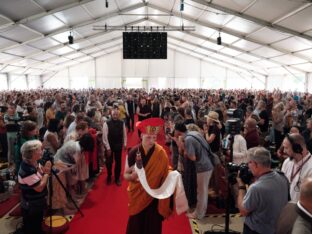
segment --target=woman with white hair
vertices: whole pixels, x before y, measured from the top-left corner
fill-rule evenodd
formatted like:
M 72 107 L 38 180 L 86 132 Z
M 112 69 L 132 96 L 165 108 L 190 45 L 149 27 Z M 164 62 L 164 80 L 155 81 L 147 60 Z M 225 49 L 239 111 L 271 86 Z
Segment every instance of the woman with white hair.
M 44 210 L 46 206 L 47 186 L 46 187 L 51 170 L 51 162 L 49 161 L 43 166 L 37 162 L 42 156 L 42 143 L 38 140 L 31 140 L 24 143 L 21 148 L 21 152 L 23 161 L 22 161 L 18 175 L 18 181 L 20 185 L 21 191 L 21 204 L 23 220 L 23 233 L 28 234 L 37 234 L 42 233 L 41 227 L 44 213 Z

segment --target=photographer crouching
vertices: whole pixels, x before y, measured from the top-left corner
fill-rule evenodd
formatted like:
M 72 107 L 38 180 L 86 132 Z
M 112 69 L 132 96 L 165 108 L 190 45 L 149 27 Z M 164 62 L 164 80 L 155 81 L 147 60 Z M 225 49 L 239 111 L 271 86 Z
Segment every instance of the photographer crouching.
M 246 216 L 244 227 L 243 234 L 274 234 L 276 223 L 282 209 L 288 202 L 289 187 L 287 178 L 282 174 L 276 171 L 271 171 L 271 156 L 269 151 L 262 147 L 254 147 L 247 151 L 248 166 L 255 179 L 246 192 L 246 186 L 241 178 L 239 172 L 236 179 L 238 183 L 239 187 L 237 202 L 241 215 Z
M 24 143 L 21 148 L 22 158 L 23 160 L 21 164 L 20 169 L 18 173 L 18 181 L 20 185 L 21 191 L 21 204 L 23 220 L 23 234 L 39 234 L 43 233 L 41 227 L 43 219 L 44 211 L 46 207 L 47 186 L 48 178 L 50 174 L 51 170 L 51 162 L 49 161 L 43 166 L 37 162 L 42 156 L 42 143 L 38 140 L 31 140 Z

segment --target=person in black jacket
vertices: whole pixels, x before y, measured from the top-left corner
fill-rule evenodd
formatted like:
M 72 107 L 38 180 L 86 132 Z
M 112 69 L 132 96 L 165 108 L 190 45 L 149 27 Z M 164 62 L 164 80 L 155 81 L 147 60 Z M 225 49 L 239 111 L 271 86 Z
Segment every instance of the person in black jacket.
M 127 135 L 125 125 L 123 121 L 119 119 L 119 109 L 113 109 L 111 115 L 112 115 L 112 119 L 104 123 L 103 128 L 103 142 L 107 152 L 106 155 L 107 156 L 106 160 L 107 174 L 108 174 L 107 179 L 107 184 L 111 184 L 112 176 L 112 168 L 113 160 L 115 160 L 115 167 L 114 172 L 115 182 L 119 187 L 121 184 L 120 178 L 121 168 L 121 164 L 122 148 L 126 149 L 127 141 Z

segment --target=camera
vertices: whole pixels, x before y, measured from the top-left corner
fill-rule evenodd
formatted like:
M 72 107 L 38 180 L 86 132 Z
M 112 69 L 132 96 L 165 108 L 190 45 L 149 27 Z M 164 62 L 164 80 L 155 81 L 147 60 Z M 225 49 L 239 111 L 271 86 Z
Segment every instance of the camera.
M 166 128 L 165 129 L 165 134 L 170 134 L 171 133 L 171 129 L 168 127 Z
M 277 145 L 273 144 L 269 146 L 268 149 L 270 151 L 271 157 L 271 168 L 278 168 L 280 165 L 280 161 L 277 154 L 276 146 Z
M 240 119 L 230 119 L 226 121 L 225 128 L 226 133 L 234 136 L 235 135 L 239 134 L 241 129 L 241 123 Z
M 53 166 L 54 160 L 53 154 L 48 150 L 50 149 L 44 149 L 43 151 L 42 158 L 39 160 L 41 165 L 45 165 L 46 162 L 49 161 L 52 163 Z
M 233 163 L 231 163 L 231 162 L 227 164 L 228 174 L 229 183 L 230 183 L 233 185 L 237 182 L 236 179 L 238 172 L 240 173 L 240 177 L 244 183 L 250 185 L 252 181 L 253 177 L 253 175 L 249 169 L 247 164 L 245 163 L 240 164 L 240 165 Z

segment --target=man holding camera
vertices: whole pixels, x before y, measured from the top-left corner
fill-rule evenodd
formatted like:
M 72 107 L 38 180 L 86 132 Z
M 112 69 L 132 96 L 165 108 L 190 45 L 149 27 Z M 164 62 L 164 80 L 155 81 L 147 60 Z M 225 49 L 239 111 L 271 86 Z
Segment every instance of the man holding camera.
M 237 204 L 241 214 L 246 217 L 244 227 L 243 234 L 274 234 L 276 223 L 282 209 L 288 203 L 288 192 L 289 188 L 287 178 L 283 175 L 275 171 L 271 171 L 271 156 L 269 151 L 262 147 L 255 147 L 247 150 L 248 166 L 255 179 L 246 192 L 246 186 L 238 174 L 237 181 L 239 186 L 239 190 Z

